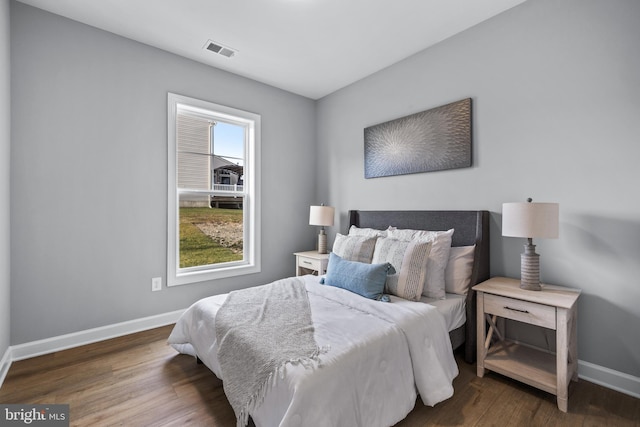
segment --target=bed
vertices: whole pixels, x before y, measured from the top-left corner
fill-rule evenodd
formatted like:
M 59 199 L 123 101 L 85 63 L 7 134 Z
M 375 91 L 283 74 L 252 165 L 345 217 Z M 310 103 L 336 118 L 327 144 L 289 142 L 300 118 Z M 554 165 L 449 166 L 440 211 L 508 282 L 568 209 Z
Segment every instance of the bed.
M 169 342 L 177 351 L 197 357 L 223 381 L 225 391 L 238 417 L 238 425 L 244 425 L 250 416 L 257 427 L 306 425 L 323 426 L 388 426 L 399 422 L 412 410 L 419 395 L 424 404 L 432 406 L 450 397 L 453 393 L 452 381 L 459 372 L 452 351 L 464 344 L 466 360 L 472 361 L 475 354 L 475 321 L 472 286 L 489 277 L 488 211 L 349 211 L 349 230 L 386 230 L 391 226 L 399 230 L 454 230 L 450 246 L 473 248 L 473 259 L 468 294 L 437 301 L 421 297 L 415 302 L 393 295 L 385 295 L 389 303 L 367 298 L 338 286 L 322 284 L 322 280 L 331 278 L 331 265 L 338 265 L 338 260 L 332 260 L 326 277 L 311 276 L 293 277 L 255 288 L 255 293 L 273 291 L 275 285 L 290 289 L 302 289 L 308 301 L 308 313 L 318 351 L 308 358 L 290 359 L 293 363 L 284 363 L 267 377 L 264 387 L 252 395 L 251 405 L 239 412 L 232 385 L 236 379 L 230 372 L 240 373 L 246 365 L 236 359 L 234 371 L 229 370 L 229 357 L 217 357 L 223 354 L 222 343 L 227 336 L 219 333 L 232 299 L 236 305 L 241 292 L 214 296 L 198 301 L 183 314 L 169 337 Z M 461 307 L 466 315 L 456 320 L 446 319 L 441 312 Z M 296 312 L 294 318 L 305 317 Z M 371 265 L 377 270 L 380 263 Z

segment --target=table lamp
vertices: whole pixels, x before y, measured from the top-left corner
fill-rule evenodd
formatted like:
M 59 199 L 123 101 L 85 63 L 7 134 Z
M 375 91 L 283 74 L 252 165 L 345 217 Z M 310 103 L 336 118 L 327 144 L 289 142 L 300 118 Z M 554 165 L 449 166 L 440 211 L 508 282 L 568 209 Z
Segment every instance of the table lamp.
M 540 263 L 539 256 L 535 251 L 535 247 L 532 243 L 532 238 L 558 238 L 559 232 L 559 203 L 533 203 L 531 197 L 525 202 L 504 203 L 502 211 L 502 236 L 527 238 L 528 242 L 524 245 L 525 250 L 521 257 L 521 281 L 520 288 L 537 291 L 541 290 L 539 278 L 539 269 Z
M 320 226 L 322 227 L 318 236 L 318 252 L 321 254 L 327 254 L 327 237 L 324 226 L 334 226 L 334 216 L 335 208 L 328 206 L 321 205 L 319 206 L 310 206 L 309 225 Z

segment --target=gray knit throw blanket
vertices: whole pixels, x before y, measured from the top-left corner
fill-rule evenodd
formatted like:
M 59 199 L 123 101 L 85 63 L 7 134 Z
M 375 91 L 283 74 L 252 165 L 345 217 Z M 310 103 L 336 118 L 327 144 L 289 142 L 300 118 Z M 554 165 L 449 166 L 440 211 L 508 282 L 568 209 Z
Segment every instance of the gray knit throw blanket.
M 218 354 L 225 394 L 234 410 L 239 427 L 247 425 L 249 414 L 262 404 L 265 394 L 279 376 L 284 377 L 284 366 L 288 363 L 301 363 L 308 369 L 317 361 L 320 351 L 315 341 L 308 295 L 303 281 L 296 278 L 287 278 L 267 285 L 231 292 L 217 313 L 215 323 Z

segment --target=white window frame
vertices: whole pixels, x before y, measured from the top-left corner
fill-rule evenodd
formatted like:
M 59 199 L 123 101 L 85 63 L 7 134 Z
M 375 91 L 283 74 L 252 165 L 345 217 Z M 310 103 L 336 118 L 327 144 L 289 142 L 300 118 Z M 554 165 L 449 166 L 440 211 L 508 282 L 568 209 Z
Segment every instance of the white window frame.
M 260 149 L 261 115 L 209 102 L 168 92 L 168 203 L 167 286 L 175 286 L 261 272 L 260 261 Z M 203 266 L 184 268 L 179 268 L 179 202 L 177 182 L 177 155 L 176 126 L 178 104 L 213 112 L 218 117 L 226 121 L 233 122 L 246 126 L 248 134 L 245 140 L 244 179 L 243 224 L 244 239 L 243 250 L 243 260 Z

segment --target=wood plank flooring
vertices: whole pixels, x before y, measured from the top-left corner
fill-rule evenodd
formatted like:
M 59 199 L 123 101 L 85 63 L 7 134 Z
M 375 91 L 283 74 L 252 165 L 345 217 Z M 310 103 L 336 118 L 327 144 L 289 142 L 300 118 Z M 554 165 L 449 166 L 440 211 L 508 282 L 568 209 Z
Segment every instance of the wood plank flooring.
M 223 392 L 221 381 L 203 365 L 196 364 L 194 358 L 177 353 L 165 343 L 172 327 L 168 326 L 13 363 L 0 391 L 0 403 L 70 403 L 71 426 L 235 426 L 234 414 Z M 569 386 L 569 413 L 562 413 L 557 408 L 554 396 L 493 373 L 477 378 L 474 365 L 465 364 L 461 355 L 456 355 L 461 374 L 454 381 L 455 394 L 452 398 L 433 407 L 424 407 L 420 401 L 407 418 L 396 425 L 400 427 L 457 426 L 640 426 L 640 400 L 582 380 Z

